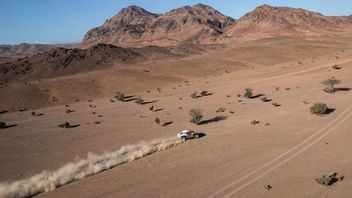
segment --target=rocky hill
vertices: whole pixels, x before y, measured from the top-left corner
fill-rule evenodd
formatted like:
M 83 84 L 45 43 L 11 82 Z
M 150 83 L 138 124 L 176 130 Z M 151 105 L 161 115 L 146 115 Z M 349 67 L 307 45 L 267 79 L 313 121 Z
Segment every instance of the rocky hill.
M 325 16 L 319 13 L 296 8 L 282 7 L 273 7 L 268 5 L 264 5 L 258 7 L 252 11 L 240 18 L 232 28 L 227 32 L 231 36 L 246 36 L 254 34 L 261 34 L 261 36 L 270 35 L 302 35 L 300 34 L 309 35 L 335 34 L 351 32 L 352 28 L 352 22 L 351 17 L 347 17 L 343 16 L 339 17 L 333 16 Z
M 32 55 L 38 53 L 45 52 L 51 49 L 56 47 L 55 45 L 37 44 L 33 44 L 21 43 L 23 44 L 13 45 L 0 45 L 0 56 L 21 56 Z
M 164 14 L 157 14 L 151 13 L 137 6 L 131 6 L 123 9 L 116 15 L 107 21 L 101 26 L 90 30 L 84 37 L 82 43 L 85 45 L 89 45 L 99 43 L 108 43 L 121 46 L 131 46 L 154 45 L 164 46 L 169 45 L 174 45 L 182 43 L 198 43 L 196 42 L 205 43 L 214 42 L 222 36 L 228 27 L 229 27 L 234 23 L 234 19 L 225 16 L 216 10 L 208 6 L 202 4 L 198 4 L 193 6 L 187 6 L 172 10 Z
M 61 76 L 100 69 L 118 63 L 130 63 L 139 59 L 143 59 L 143 56 L 139 53 L 131 49 L 127 49 L 107 44 L 98 44 L 86 49 L 79 49 L 55 48 L 43 53 L 40 53 L 30 57 L 21 58 L 11 62 L 7 62 L 0 65 L 0 78 L 2 82 L 6 82 L 16 80 L 26 80 L 48 78 L 57 76 Z

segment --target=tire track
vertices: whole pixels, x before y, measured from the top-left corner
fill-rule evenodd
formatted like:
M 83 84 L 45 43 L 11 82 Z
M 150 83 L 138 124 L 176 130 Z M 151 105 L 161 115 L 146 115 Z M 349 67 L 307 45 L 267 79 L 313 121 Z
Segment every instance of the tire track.
M 331 133 L 346 120 L 352 115 L 351 108 L 352 110 L 352 105 L 344 110 L 339 116 L 319 130 L 298 144 L 279 156 L 268 162 L 262 166 L 248 173 L 240 178 L 229 184 L 217 191 L 209 195 L 208 198 L 215 197 L 219 197 L 219 195 L 224 194 L 222 197 L 227 198 L 231 196 L 247 186 L 258 180 L 263 177 L 267 174 L 294 158 L 308 149 L 317 143 L 322 139 Z M 260 175 L 250 180 L 246 183 L 239 186 L 231 190 L 235 185 L 240 183 L 244 181 L 252 176 L 256 175 L 256 174 Z M 270 168 L 260 174 L 260 171 L 272 165 L 275 165 Z M 328 129 L 332 124 L 332 128 Z M 274 162 L 278 162 L 276 166 Z M 292 152 L 296 150 L 296 152 Z

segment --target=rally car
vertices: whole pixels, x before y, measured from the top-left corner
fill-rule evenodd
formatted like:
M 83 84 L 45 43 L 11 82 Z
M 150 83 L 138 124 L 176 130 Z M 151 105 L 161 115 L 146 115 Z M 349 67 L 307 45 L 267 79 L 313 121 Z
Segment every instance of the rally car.
M 200 137 L 200 133 L 188 130 L 185 130 L 181 131 L 181 132 L 177 134 L 177 137 L 182 140 L 197 139 Z

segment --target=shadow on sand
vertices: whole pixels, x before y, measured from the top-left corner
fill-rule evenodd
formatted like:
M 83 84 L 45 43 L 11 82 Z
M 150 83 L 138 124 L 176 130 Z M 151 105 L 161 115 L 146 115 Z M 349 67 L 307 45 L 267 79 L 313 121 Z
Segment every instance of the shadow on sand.
M 217 122 L 224 120 L 226 120 L 227 117 L 225 116 L 217 116 L 211 119 L 205 120 L 204 120 L 199 123 L 199 125 L 203 125 Z

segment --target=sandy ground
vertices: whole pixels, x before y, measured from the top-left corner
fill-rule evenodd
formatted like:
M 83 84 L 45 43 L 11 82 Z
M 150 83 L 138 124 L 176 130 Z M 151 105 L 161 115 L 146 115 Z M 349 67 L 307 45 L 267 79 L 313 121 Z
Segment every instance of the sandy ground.
M 13 181 L 29 177 L 44 170 L 54 170 L 77 158 L 84 158 L 88 152 L 99 153 L 116 150 L 125 144 L 161 137 L 173 136 L 182 129 L 198 130 L 204 132 L 206 136 L 116 167 L 112 169 L 63 186 L 51 192 L 41 194 L 37 197 L 246 197 L 351 197 L 352 173 L 352 157 L 348 154 L 352 147 L 349 141 L 352 137 L 350 133 L 352 112 L 351 91 L 340 91 L 334 94 L 327 94 L 321 90 L 325 87 L 319 82 L 333 76 L 343 82 L 337 87 L 352 88 L 352 56 L 351 39 L 330 40 L 317 38 L 313 41 L 292 41 L 285 39 L 255 41 L 228 46 L 222 50 L 213 51 L 202 55 L 156 64 L 147 68 L 166 74 L 167 78 L 149 85 L 150 93 L 138 86 L 124 91 L 129 95 L 140 95 L 150 104 L 138 105 L 133 102 L 110 102 L 109 91 L 105 91 L 91 102 L 82 101 L 71 103 L 69 107 L 59 104 L 34 110 L 45 115 L 35 117 L 31 116 L 31 110 L 23 112 L 14 112 L 0 115 L 1 121 L 18 126 L 0 131 L 0 181 Z M 225 120 L 197 126 L 189 122 L 188 111 L 193 108 L 198 108 L 202 110 L 205 120 L 221 115 L 226 116 Z M 332 172 L 337 172 L 346 178 L 342 181 L 328 188 L 315 183 L 315 178 Z M 313 102 L 323 102 L 335 110 L 331 113 L 321 117 L 310 114 L 309 109 Z M 265 103 L 258 98 L 246 99 L 236 94 L 242 94 L 247 87 L 253 88 L 255 94 L 264 94 L 273 101 Z M 79 128 L 61 129 L 56 126 L 65 121 L 82 124 Z M 194 99 L 189 96 L 192 92 L 206 90 L 214 94 L 208 96 Z M 157 116 L 163 122 L 173 122 L 167 127 L 158 126 L 154 121 Z M 338 64 L 343 68 L 339 70 L 332 69 L 333 64 Z M 161 111 L 152 112 L 148 109 L 152 105 Z M 214 112 L 220 107 L 227 109 L 222 113 Z M 258 125 L 250 125 L 251 120 L 261 121 Z M 264 185 L 272 185 L 272 190 L 265 190 Z M 273 107 L 272 102 L 280 103 L 281 107 Z M 188 70 L 183 70 L 193 63 L 195 67 Z M 75 111 L 69 114 L 64 113 L 69 108 Z M 217 63 L 224 65 L 210 68 Z M 142 79 L 142 83 L 148 83 L 148 79 Z M 78 76 L 67 78 L 77 80 Z M 164 70 L 160 70 L 161 65 L 165 65 Z M 161 93 L 155 89 L 161 87 Z M 53 78 L 52 82 L 60 82 Z M 203 63 L 205 69 L 200 68 Z M 104 76 L 101 70 L 99 75 Z

